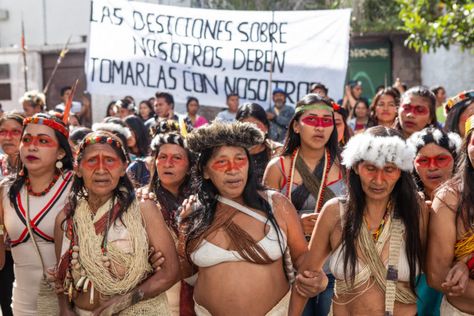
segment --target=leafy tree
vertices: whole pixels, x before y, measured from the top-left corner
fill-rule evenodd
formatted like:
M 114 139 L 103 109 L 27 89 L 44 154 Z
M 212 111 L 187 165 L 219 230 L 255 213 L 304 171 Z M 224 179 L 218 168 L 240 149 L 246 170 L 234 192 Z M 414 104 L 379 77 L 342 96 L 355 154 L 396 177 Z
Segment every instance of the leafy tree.
M 474 4 L 472 0 L 455 0 L 451 1 L 429 0 L 396 0 L 400 6 L 400 12 L 399 16 L 404 24 L 399 28 L 409 34 L 405 44 L 409 47 L 419 51 L 427 52 L 431 50 L 435 51 L 439 47 L 449 48 L 451 44 L 459 44 L 463 50 L 474 48 Z

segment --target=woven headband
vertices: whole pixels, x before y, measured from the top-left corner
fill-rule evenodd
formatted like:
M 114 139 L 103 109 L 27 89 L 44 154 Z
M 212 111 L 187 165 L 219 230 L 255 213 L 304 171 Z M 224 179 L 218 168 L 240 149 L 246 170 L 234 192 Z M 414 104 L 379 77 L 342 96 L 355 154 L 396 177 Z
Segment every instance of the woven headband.
M 448 151 L 452 153 L 459 154 L 461 148 L 462 140 L 460 136 L 456 133 L 452 132 L 446 133 L 436 128 L 426 128 L 421 131 L 414 133 L 406 140 L 415 146 L 417 151 L 418 151 L 423 147 L 428 144 L 433 143 L 448 150 Z
M 345 147 L 341 155 L 343 159 L 342 164 L 349 168 L 353 168 L 359 161 L 367 161 L 372 163 L 379 168 L 383 168 L 385 164 L 392 163 L 402 170 L 409 172 L 413 170 L 413 161 L 416 154 L 414 146 L 406 142 L 399 137 L 395 136 L 375 136 L 367 133 L 363 133 L 352 137 Z
M 468 90 L 470 91 L 465 91 L 460 93 L 452 98 L 448 99 L 444 105 L 445 111 L 447 114 L 454 107 L 459 104 L 470 99 L 474 99 L 474 90 Z
M 333 102 L 330 104 L 333 106 L 330 106 L 324 103 L 319 103 L 307 105 L 300 106 L 295 108 L 295 113 L 298 113 L 310 110 L 318 109 L 322 109 L 332 111 L 330 112 L 336 111 L 340 109 L 340 107 L 337 103 Z
M 466 120 L 465 125 L 465 135 L 467 135 L 473 128 L 474 130 L 474 115 L 471 116 Z
M 93 135 L 96 133 L 92 133 L 84 138 L 79 147 L 78 153 L 84 150 L 87 146 L 95 144 L 108 144 L 112 146 L 114 146 L 120 149 L 126 160 L 127 164 L 130 162 L 128 155 L 122 143 L 115 135 L 111 134 L 106 136 L 104 135 Z
M 59 132 L 67 138 L 68 140 L 69 136 L 69 132 L 67 128 L 63 125 L 62 124 L 55 121 L 56 120 L 40 117 L 28 117 L 23 120 L 23 125 L 26 126 L 29 124 L 45 125 Z

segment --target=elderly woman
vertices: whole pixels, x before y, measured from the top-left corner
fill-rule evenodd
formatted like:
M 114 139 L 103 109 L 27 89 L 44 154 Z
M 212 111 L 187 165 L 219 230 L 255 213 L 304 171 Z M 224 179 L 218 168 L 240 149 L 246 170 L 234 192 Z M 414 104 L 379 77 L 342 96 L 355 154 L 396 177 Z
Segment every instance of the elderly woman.
M 54 267 L 56 260 L 54 249 L 54 225 L 56 216 L 65 205 L 67 193 L 70 187 L 72 174 L 73 160 L 71 150 L 68 143 L 68 131 L 64 123 L 58 118 L 45 114 L 37 114 L 24 120 L 20 146 L 19 148 L 20 160 L 18 167 L 18 172 L 10 177 L 8 182 L 2 187 L 2 202 L 0 210 L 0 227 L 5 226 L 5 233 L 11 241 L 11 251 L 13 258 L 16 278 L 13 291 L 13 302 L 12 306 L 14 315 L 52 315 L 57 307 L 57 300 L 54 291 L 50 290 L 45 278 L 48 267 Z M 43 307 L 48 308 L 47 312 L 39 309 Z M 0 235 L 4 235 L 1 228 Z
M 440 310 L 442 315 L 474 315 L 474 196 L 474 115 L 466 120 L 465 131 L 466 135 L 462 147 L 459 167 L 454 177 L 443 185 L 436 193 L 432 205 L 433 211 L 430 218 L 427 260 L 427 279 L 430 286 L 446 294 L 443 299 Z M 461 295 L 454 295 L 450 292 L 459 288 L 463 289 Z M 462 278 L 463 274 L 471 277 Z
M 133 185 L 126 175 L 126 168 L 129 161 L 126 146 L 117 136 L 105 131 L 98 131 L 88 135 L 81 143 L 77 159 L 77 171 L 73 181 L 68 205 L 56 220 L 55 234 L 56 254 L 59 259 L 57 278 L 58 285 L 63 287 L 65 295 L 59 293 L 61 315 L 109 315 L 113 314 L 128 315 L 169 315 L 165 291 L 178 280 L 178 263 L 173 241 L 159 210 L 152 201 L 138 202 L 135 197 Z M 159 270 L 153 271 L 148 262 L 148 246 L 161 250 L 168 261 Z
M 263 135 L 253 124 L 236 122 L 232 124 L 216 123 L 194 130 L 187 138 L 188 145 L 192 151 L 199 153 L 195 176 L 197 200 L 194 210 L 183 222 L 182 246 L 180 252 L 183 257 L 183 271 L 186 276 L 199 271 L 194 291 L 195 309 L 196 315 L 287 315 L 290 292 L 289 280 L 292 270 L 287 263 L 296 262 L 306 250 L 306 244 L 296 211 L 286 198 L 278 193 L 266 190 L 256 181 L 248 149 L 257 144 L 263 142 Z
M 328 257 L 330 257 L 330 268 L 336 279 L 332 311 L 333 315 L 416 315 L 415 279 L 422 264 L 422 243 L 425 225 L 422 219 L 422 202 L 417 193 L 415 185 L 410 173 L 413 165 L 414 148 L 406 143 L 398 132 L 378 125 L 350 139 L 342 155 L 343 159 L 342 163 L 349 169 L 348 200 L 333 199 L 325 204 L 316 224 L 311 240 L 308 254 L 300 267 L 300 271 L 307 269 L 320 270 Z M 289 315 L 300 315 L 305 302 L 304 291 L 295 290 L 292 294 L 292 300 Z M 300 289 L 298 279 L 296 289 Z
M 158 122 L 157 133 L 153 139 L 151 145 L 155 167 L 152 173 L 151 180 L 148 186 L 148 191 L 154 193 L 164 219 L 173 238 L 177 241 L 179 232 L 178 227 L 178 219 L 180 207 L 185 199 L 189 197 L 191 193 L 191 167 L 194 162 L 194 155 L 189 151 L 186 141 L 187 129 L 182 130 L 177 122 L 172 120 L 167 120 Z M 184 316 L 193 314 L 192 287 L 183 280 L 177 283 L 170 289 L 166 292 L 172 314 Z
M 420 192 L 424 194 L 426 200 L 432 201 L 436 189 L 445 182 L 452 178 L 462 141 L 458 134 L 454 133 L 446 133 L 436 128 L 426 128 L 421 131 L 413 134 L 408 141 L 412 143 L 416 148 L 416 154 L 413 173 Z M 441 293 L 431 288 L 427 284 L 425 274 L 422 274 L 417 285 L 417 293 L 419 298 L 417 302 L 418 311 L 418 315 L 439 315 L 440 311 L 439 309 L 442 297 Z

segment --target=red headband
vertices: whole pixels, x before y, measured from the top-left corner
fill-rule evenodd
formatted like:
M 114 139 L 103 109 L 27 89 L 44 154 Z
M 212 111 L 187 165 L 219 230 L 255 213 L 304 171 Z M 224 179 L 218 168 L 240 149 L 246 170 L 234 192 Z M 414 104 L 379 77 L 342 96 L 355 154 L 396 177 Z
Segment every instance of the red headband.
M 59 132 L 63 135 L 68 139 L 69 135 L 69 131 L 68 130 L 65 126 L 60 123 L 56 122 L 55 120 L 46 118 L 38 117 L 28 117 L 23 120 L 23 125 L 25 126 L 29 124 L 32 124 L 45 125 Z

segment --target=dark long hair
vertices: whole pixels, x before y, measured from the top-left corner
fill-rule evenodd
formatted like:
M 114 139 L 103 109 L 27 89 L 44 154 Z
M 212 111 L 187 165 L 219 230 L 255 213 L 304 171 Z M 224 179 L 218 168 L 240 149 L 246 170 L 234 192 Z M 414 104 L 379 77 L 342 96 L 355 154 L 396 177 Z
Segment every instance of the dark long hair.
M 116 217 L 121 219 L 122 214 L 128 209 L 135 199 L 135 190 L 133 185 L 126 173 L 120 177 L 117 187 L 113 191 L 114 204 L 118 203 L 120 207 Z M 73 217 L 75 210 L 78 205 L 79 200 L 83 198 L 88 199 L 88 194 L 86 189 L 84 186 L 83 178 L 75 174 L 73 180 L 68 198 L 68 203 L 66 209 L 66 220 Z M 83 143 L 87 138 L 101 136 L 109 137 L 122 145 L 126 155 L 128 155 L 126 147 L 120 140 L 118 137 L 111 133 L 104 131 L 96 131 L 87 136 L 81 143 L 79 152 L 77 156 L 77 165 L 79 166 L 83 157 L 85 147 Z M 127 158 L 122 150 L 116 146 L 105 142 L 100 142 L 100 144 L 106 144 L 110 146 L 118 156 L 123 163 L 127 163 Z
M 413 96 L 417 96 L 423 98 L 429 102 L 430 122 L 427 126 L 423 127 L 434 126 L 434 127 L 438 126 L 438 123 L 436 115 L 436 98 L 432 91 L 428 88 L 424 86 L 415 86 L 406 91 L 401 97 L 401 103 L 406 98 Z M 399 120 L 401 119 L 397 116 L 396 122 L 394 128 L 401 132 L 402 132 L 402 128 Z
M 245 103 L 241 105 L 238 108 L 236 115 L 236 120 L 240 121 L 247 118 L 254 118 L 261 122 L 263 124 L 268 128 L 270 127 L 269 121 L 268 121 L 265 110 L 259 104 L 255 103 Z
M 304 113 L 304 111 L 295 113 L 289 124 L 284 145 L 282 149 L 282 155 L 285 156 L 291 155 L 297 148 L 301 146 L 300 135 L 294 132 L 293 127 L 294 122 L 299 120 Z M 331 99 L 326 97 L 322 97 L 317 94 L 309 94 L 305 96 L 298 102 L 297 101 L 296 108 L 307 105 L 310 105 L 318 103 L 322 103 L 332 108 L 332 104 Z M 330 136 L 328 141 L 325 146 L 327 147 L 332 157 L 339 156 L 337 128 L 334 124 L 334 129 Z M 334 123 L 334 115 L 332 112 L 332 118 Z
M 466 109 L 468 107 L 472 104 L 474 103 L 474 100 L 470 99 L 472 100 L 467 100 L 461 104 L 458 104 L 454 106 L 449 111 L 447 115 L 445 123 L 444 128 L 447 132 L 455 132 L 459 134 L 460 134 L 459 125 L 460 118 L 463 113 Z
M 11 203 L 15 203 L 16 196 L 23 186 L 28 176 L 28 170 L 19 159 L 18 170 L 17 174 L 11 176 L 8 181 L 10 182 L 10 188 L 8 192 L 9 199 Z M 73 169 L 73 158 L 72 151 L 69 144 L 68 139 L 63 134 L 58 131 L 53 129 L 55 135 L 58 141 L 59 147 L 63 149 L 66 155 L 61 159 L 63 166 L 63 171 L 68 171 Z M 66 129 L 65 125 L 60 118 L 55 116 L 44 113 L 40 113 L 33 116 L 53 120 L 57 123 L 63 125 Z M 22 138 L 25 132 L 26 126 L 23 125 Z
M 376 113 L 376 108 L 381 97 L 386 95 L 391 96 L 394 100 L 397 110 L 400 104 L 400 94 L 398 90 L 394 88 L 390 87 L 388 87 L 381 90 L 377 92 L 370 106 L 369 122 L 368 125 L 370 127 L 379 125 L 378 118 L 377 120 Z M 396 120 L 397 115 L 396 113 L 395 118 Z
M 460 196 L 458 206 L 456 210 L 456 220 L 461 219 L 462 223 L 467 231 L 474 226 L 474 167 L 470 160 L 468 150 L 468 146 L 474 136 L 474 129 L 471 129 L 464 139 L 463 145 L 462 145 L 457 167 L 457 171 L 452 179 L 448 180 L 439 190 L 447 189 L 450 190 L 455 189 Z
M 198 204 L 195 209 L 185 221 L 187 228 L 185 246 L 187 250 L 189 249 L 190 243 L 199 239 L 211 225 L 214 220 L 217 204 L 218 189 L 214 185 L 210 179 L 204 179 L 203 174 L 204 168 L 214 153 L 219 148 L 211 148 L 203 151 L 200 155 L 197 163 L 193 168 L 193 192 L 197 192 Z M 265 189 L 261 183 L 257 181 L 253 168 L 253 163 L 250 155 L 247 149 L 245 149 L 246 155 L 249 161 L 248 178 L 242 195 L 245 205 L 264 212 L 270 223 L 276 229 L 279 242 L 281 233 L 280 229 L 276 221 L 269 203 L 261 196 L 257 192 Z M 281 249 L 283 255 L 284 249 Z M 189 255 L 190 251 L 186 251 Z
M 138 151 L 137 157 L 144 157 L 148 155 L 150 143 L 149 134 L 142 120 L 138 117 L 134 115 L 129 115 L 124 120 L 125 123 L 135 135 L 136 144 Z
M 417 265 L 422 266 L 424 256 L 420 236 L 420 232 L 421 200 L 417 192 L 416 186 L 410 173 L 405 171 L 401 171 L 401 175 L 392 192 L 390 198 L 394 206 L 394 216 L 399 217 L 405 226 L 406 253 L 408 260 L 410 275 L 410 287 L 415 293 L 415 282 L 417 269 Z M 358 237 L 362 226 L 364 222 L 364 215 L 366 204 L 365 192 L 363 190 L 360 177 L 355 171 L 354 167 L 349 170 L 348 191 L 348 198 L 345 204 L 346 211 L 343 218 L 342 244 L 344 256 L 344 271 L 346 279 L 354 283 L 356 264 L 357 266 L 357 257 Z M 381 126 L 377 126 L 368 129 L 364 132 L 375 136 L 382 137 L 396 136 L 403 140 L 402 134 L 395 130 Z

